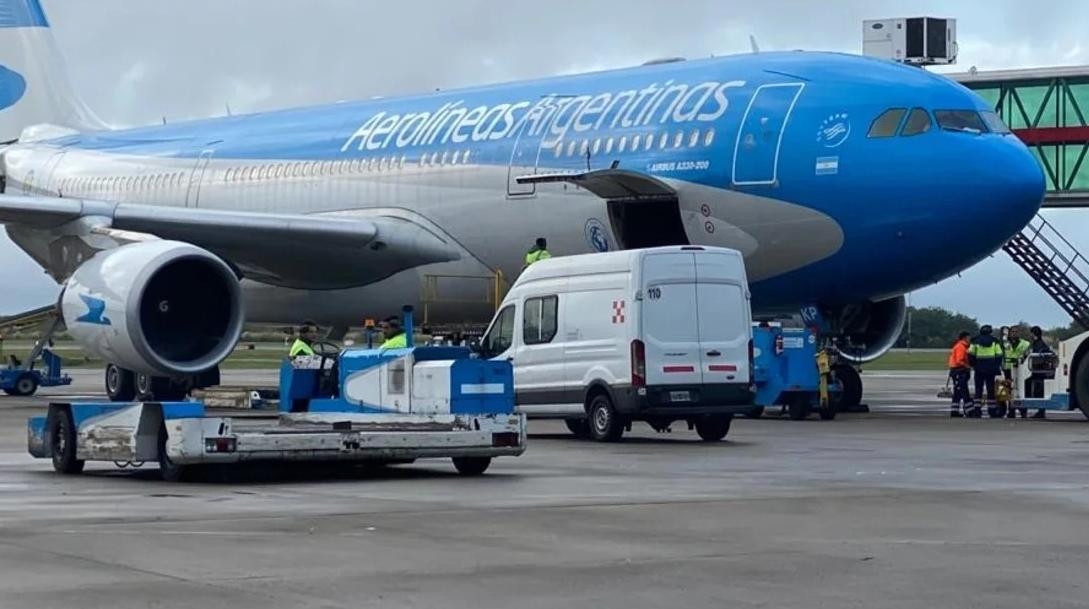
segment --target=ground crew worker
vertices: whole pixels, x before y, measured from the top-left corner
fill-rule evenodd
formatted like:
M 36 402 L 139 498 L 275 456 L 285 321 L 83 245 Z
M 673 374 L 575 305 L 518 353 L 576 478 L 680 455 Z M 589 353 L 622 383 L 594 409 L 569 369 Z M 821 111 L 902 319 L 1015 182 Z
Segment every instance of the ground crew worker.
M 311 346 L 318 339 L 318 328 L 314 322 L 306 321 L 298 328 L 298 336 L 289 349 L 289 357 L 306 356 L 315 354 Z
M 975 378 L 975 402 L 972 408 L 965 415 L 976 419 L 982 416 L 980 403 L 984 401 L 984 389 L 986 389 L 986 403 L 995 405 L 995 378 L 1000 372 L 1002 364 L 1002 351 L 1001 344 L 992 336 L 993 330 L 990 325 L 983 325 L 980 330 L 980 334 L 971 341 L 968 354 Z
M 527 253 L 525 257 L 525 263 L 523 269 L 539 261 L 551 258 L 551 255 L 547 248 L 547 241 L 543 236 L 536 239 L 535 244 Z
M 1029 342 L 1019 336 L 1019 326 L 1013 326 L 1009 328 L 1007 336 L 1003 343 L 1003 374 L 1007 380 L 1013 380 L 1013 370 L 1017 368 L 1029 352 L 1031 346 Z
M 1030 353 L 1035 354 L 1053 354 L 1054 352 L 1050 346 L 1042 337 L 1042 329 L 1038 326 L 1034 326 L 1029 330 L 1033 338 L 1029 348 Z M 1026 382 L 1026 397 L 1033 398 L 1044 398 L 1044 382 L 1045 376 L 1041 373 L 1033 372 Z M 1046 418 L 1046 411 L 1040 408 L 1033 416 L 1033 418 Z M 1023 418 L 1027 415 L 1026 409 L 1022 409 L 1021 413 Z
M 380 347 L 382 349 L 390 349 L 407 348 L 408 344 L 407 339 L 400 320 L 396 317 L 391 317 L 382 321 L 380 327 L 385 340 Z
M 973 407 L 973 401 L 969 391 L 968 384 L 971 373 L 971 366 L 969 360 L 970 332 L 960 332 L 951 349 L 949 360 L 949 374 L 953 384 L 953 393 L 950 417 L 963 417 L 962 412 L 966 413 Z

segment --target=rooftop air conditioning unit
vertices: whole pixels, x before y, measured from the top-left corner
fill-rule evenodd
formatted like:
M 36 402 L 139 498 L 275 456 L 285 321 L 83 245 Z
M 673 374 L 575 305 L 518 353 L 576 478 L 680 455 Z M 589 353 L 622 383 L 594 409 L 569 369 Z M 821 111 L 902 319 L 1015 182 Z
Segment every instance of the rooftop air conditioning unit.
M 916 65 L 955 64 L 957 54 L 956 31 L 956 20 L 927 17 L 865 20 L 863 24 L 863 55 L 886 59 Z

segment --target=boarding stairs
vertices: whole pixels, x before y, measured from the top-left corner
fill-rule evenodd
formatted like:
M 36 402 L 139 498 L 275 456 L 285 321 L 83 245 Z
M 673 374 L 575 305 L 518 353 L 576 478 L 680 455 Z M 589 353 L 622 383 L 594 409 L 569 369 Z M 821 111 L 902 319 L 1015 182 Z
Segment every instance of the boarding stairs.
M 1022 231 L 1010 239 L 1002 248 L 1020 266 L 1084 329 L 1089 330 L 1089 261 L 1042 216 L 1036 215 Z

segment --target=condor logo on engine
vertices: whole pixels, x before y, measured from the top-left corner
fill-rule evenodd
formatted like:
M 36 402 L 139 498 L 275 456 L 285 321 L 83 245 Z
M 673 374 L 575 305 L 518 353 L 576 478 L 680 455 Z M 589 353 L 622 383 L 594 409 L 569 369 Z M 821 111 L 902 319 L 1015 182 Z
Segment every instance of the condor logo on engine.
M 86 295 L 80 294 L 80 298 L 89 310 L 83 315 L 77 318 L 76 321 L 81 322 L 108 326 L 112 323 L 108 318 L 104 316 L 106 305 L 105 301 L 101 299 Z

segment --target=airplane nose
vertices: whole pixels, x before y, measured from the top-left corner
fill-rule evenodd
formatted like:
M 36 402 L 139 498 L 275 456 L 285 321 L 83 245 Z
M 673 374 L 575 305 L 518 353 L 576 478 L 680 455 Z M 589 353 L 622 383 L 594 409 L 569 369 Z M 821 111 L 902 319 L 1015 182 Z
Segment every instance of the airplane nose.
M 1046 186 L 1043 171 L 1039 163 L 1027 147 L 1014 136 L 1008 135 L 997 142 L 990 159 L 986 179 L 990 184 L 989 189 L 993 196 L 989 217 L 994 218 L 997 230 L 1005 240 L 1011 237 L 1023 228 L 1037 213 L 1042 203 Z

